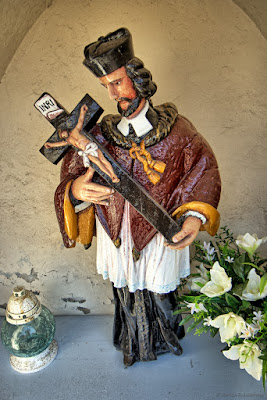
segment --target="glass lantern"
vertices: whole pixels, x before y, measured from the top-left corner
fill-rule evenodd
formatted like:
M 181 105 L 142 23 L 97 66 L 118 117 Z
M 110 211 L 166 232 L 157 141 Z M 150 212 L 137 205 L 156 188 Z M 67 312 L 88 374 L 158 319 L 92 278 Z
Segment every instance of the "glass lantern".
M 55 329 L 55 321 L 53 316 L 49 310 L 41 304 L 35 295 L 23 287 L 17 287 L 13 290 L 13 294 L 8 302 L 6 310 L 6 320 L 3 322 L 1 330 L 1 339 L 3 344 L 11 354 L 10 359 L 11 366 L 17 371 L 23 373 L 29 373 L 36 372 L 44 368 L 52 362 L 57 353 L 57 344 L 54 339 Z

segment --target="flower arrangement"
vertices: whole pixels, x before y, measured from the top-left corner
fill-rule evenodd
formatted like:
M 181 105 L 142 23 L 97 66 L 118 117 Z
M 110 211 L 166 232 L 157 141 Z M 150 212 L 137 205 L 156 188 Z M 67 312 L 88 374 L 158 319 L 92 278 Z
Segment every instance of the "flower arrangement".
M 182 295 L 178 298 L 181 308 L 177 313 L 191 312 L 179 323 L 182 325 L 191 320 L 192 324 L 188 327 L 187 332 L 196 329 L 195 334 L 201 334 L 209 331 L 213 337 L 219 332 L 222 343 L 226 343 L 227 347 L 222 351 L 225 357 L 232 360 L 239 360 L 240 368 L 245 370 L 257 380 L 263 379 L 264 389 L 267 371 L 267 260 L 262 259 L 256 252 L 261 243 L 267 241 L 267 236 L 259 240 L 256 234 L 251 235 L 247 233 L 243 236 L 238 236 L 236 241 L 227 227 L 222 227 L 215 237 L 215 241 L 202 244 L 198 241 L 194 242 L 195 248 L 194 260 L 200 263 L 197 274 L 191 274 L 189 278 L 185 280 L 182 286 L 188 285 L 190 292 Z

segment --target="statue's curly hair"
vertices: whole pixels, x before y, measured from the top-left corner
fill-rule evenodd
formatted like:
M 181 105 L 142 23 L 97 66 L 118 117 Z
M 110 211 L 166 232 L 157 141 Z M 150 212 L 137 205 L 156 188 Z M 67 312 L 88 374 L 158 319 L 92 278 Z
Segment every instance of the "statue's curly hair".
M 144 67 L 144 63 L 136 57 L 134 57 L 128 61 L 125 66 L 127 76 L 132 80 L 134 88 L 141 97 L 148 99 L 154 95 L 157 89 L 157 85 L 152 81 L 152 76 L 149 70 Z

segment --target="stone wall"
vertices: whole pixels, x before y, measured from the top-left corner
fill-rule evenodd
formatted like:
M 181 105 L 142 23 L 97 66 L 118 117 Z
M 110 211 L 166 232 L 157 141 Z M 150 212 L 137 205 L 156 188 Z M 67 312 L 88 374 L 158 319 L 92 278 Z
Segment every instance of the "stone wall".
M 8 67 L 0 85 L 1 157 L 2 188 L 1 193 L 1 227 L 0 306 L 2 314 L 13 286 L 22 284 L 40 294 L 39 299 L 56 314 L 111 313 L 113 309 L 110 284 L 97 275 L 95 267 L 96 246 L 94 241 L 91 249 L 86 251 L 80 245 L 73 249 L 65 249 L 62 244 L 54 212 L 53 201 L 54 191 L 58 183 L 60 167 L 51 164 L 37 151 L 54 130 L 34 108 L 33 104 L 44 91 L 50 92 L 70 111 L 87 92 L 100 103 L 107 113 L 116 113 L 116 105 L 109 101 L 106 92 L 82 64 L 84 46 L 104 34 L 125 25 L 133 33 L 135 53 L 153 73 L 153 79 L 158 83 L 158 90 L 153 100 L 155 105 L 167 101 L 175 102 L 180 113 L 188 117 L 209 142 L 216 153 L 222 177 L 223 189 L 220 206 L 222 225 L 227 225 L 235 234 L 256 233 L 261 236 L 266 234 L 266 190 L 264 186 L 266 165 L 266 41 L 255 25 L 241 9 L 230 0 L 192 0 L 141 1 L 117 0 L 111 2 L 104 0 L 54 0 L 51 6 L 45 10 L 24 38 Z

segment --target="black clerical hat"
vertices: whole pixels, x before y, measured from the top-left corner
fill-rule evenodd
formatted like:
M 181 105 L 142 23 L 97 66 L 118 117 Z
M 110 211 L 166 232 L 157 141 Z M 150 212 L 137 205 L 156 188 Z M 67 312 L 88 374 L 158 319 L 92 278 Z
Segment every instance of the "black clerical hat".
M 100 37 L 97 41 L 92 43 L 85 47 L 84 51 L 85 59 L 83 63 L 88 68 L 98 77 L 101 77 L 109 74 L 119 68 L 125 65 L 130 59 L 134 57 L 134 54 L 132 41 L 132 37 L 128 29 L 124 28 L 120 28 L 114 32 L 110 33 L 104 37 Z

